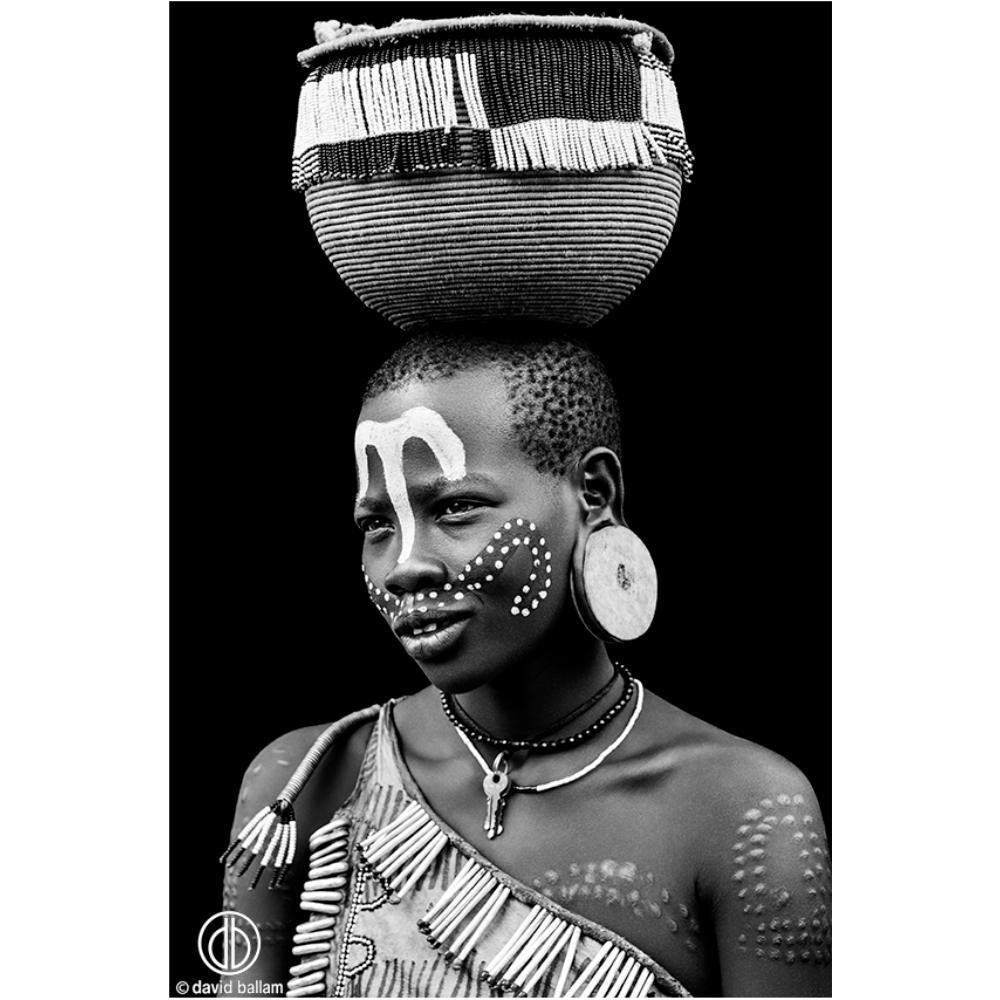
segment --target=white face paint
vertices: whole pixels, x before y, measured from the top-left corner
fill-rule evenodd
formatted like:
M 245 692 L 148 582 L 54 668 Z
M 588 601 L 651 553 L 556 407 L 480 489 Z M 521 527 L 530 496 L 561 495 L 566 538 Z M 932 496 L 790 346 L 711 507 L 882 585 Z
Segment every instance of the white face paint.
M 369 482 L 367 448 L 372 446 L 380 457 L 388 498 L 396 513 L 401 536 L 401 547 L 397 562 L 401 563 L 410 557 L 415 535 L 415 524 L 403 470 L 403 453 L 405 442 L 414 437 L 425 442 L 434 454 L 446 479 L 457 480 L 466 476 L 465 451 L 463 443 L 439 413 L 427 407 L 419 406 L 407 410 L 396 419 L 384 422 L 364 421 L 357 426 L 355 437 L 355 449 L 359 483 L 359 498 L 367 492 Z

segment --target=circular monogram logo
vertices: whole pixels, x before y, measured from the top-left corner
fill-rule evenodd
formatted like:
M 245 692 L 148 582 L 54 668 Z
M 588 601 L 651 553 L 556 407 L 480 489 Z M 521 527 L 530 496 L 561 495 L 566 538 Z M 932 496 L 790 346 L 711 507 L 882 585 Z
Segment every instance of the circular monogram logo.
M 258 928 L 251 919 L 234 910 L 226 910 L 215 914 L 204 923 L 198 936 L 198 947 L 200 956 L 207 967 L 220 975 L 235 975 L 250 969 L 260 954 L 261 940 Z

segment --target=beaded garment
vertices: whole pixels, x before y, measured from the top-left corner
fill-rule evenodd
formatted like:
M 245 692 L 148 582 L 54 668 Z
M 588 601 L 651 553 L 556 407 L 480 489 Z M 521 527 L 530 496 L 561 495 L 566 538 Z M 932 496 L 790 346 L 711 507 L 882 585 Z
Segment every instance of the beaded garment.
M 303 923 L 298 924 L 286 996 L 448 997 L 501 996 L 590 997 L 691 996 L 670 973 L 619 935 L 569 911 L 498 869 L 433 813 L 410 774 L 400 751 L 390 701 L 383 706 L 368 742 L 357 783 L 349 798 L 327 823 L 309 837 L 310 872 L 302 892 Z

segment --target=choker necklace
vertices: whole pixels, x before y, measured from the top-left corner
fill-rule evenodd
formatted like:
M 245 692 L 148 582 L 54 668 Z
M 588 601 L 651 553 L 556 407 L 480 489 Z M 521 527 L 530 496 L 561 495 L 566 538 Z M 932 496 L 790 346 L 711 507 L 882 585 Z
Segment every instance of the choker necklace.
M 608 691 L 620 672 L 625 682 L 622 695 L 605 713 L 592 724 L 579 732 L 553 740 L 546 740 L 538 737 L 531 739 L 508 739 L 495 736 L 482 729 L 470 719 L 467 723 L 459 719 L 455 709 L 460 707 L 447 693 L 441 692 L 441 703 L 446 716 L 461 736 L 474 738 L 504 751 L 527 750 L 537 753 L 554 752 L 580 743 L 596 735 L 612 721 L 630 701 L 636 682 L 624 665 L 616 663 L 613 677 L 596 695 L 548 728 L 539 736 L 544 736 L 571 721 L 596 704 Z
M 625 741 L 636 723 L 643 707 L 644 691 L 641 681 L 630 679 L 629 692 L 634 688 L 637 692 L 636 705 L 623 731 L 611 744 L 589 763 L 577 771 L 565 777 L 536 785 L 520 785 L 512 782 L 509 776 L 510 764 L 505 751 L 500 751 L 496 756 L 491 768 L 472 741 L 462 729 L 458 729 L 458 735 L 484 772 L 483 789 L 486 799 L 486 818 L 483 827 L 491 840 L 503 833 L 502 817 L 507 798 L 512 792 L 541 793 L 575 782 L 593 771 Z

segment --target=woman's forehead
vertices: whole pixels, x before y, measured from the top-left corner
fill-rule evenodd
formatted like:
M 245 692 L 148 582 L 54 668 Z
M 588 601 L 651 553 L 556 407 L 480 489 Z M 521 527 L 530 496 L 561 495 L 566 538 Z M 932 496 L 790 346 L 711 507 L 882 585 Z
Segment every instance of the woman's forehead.
M 512 426 L 512 414 L 505 383 L 500 373 L 490 369 L 481 369 L 427 381 L 411 381 L 398 388 L 385 391 L 365 402 L 358 419 L 359 426 L 365 423 L 384 424 L 398 420 L 414 410 L 427 409 L 435 413 L 462 442 L 469 465 L 505 458 L 523 457 Z

